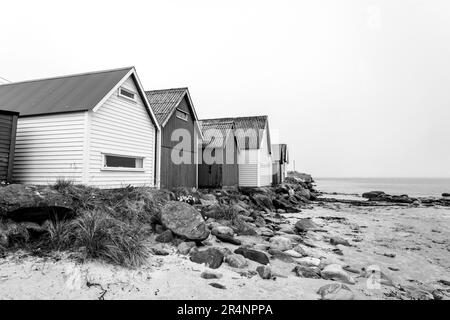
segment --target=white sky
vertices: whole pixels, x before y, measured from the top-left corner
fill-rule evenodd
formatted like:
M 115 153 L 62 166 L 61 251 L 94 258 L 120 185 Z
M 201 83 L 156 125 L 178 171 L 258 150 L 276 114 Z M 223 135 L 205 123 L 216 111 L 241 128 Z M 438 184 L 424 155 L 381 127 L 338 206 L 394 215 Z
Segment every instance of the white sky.
M 289 145 L 291 160 L 296 160 L 296 169 L 318 176 L 343 177 L 450 177 L 450 1 L 377 0 L 283 1 L 215 1 L 211 0 L 169 1 L 45 1 L 1 1 L 0 12 L 0 77 L 15 81 L 135 65 L 146 90 L 184 86 L 189 87 L 198 115 L 202 118 L 267 114 L 274 134 Z

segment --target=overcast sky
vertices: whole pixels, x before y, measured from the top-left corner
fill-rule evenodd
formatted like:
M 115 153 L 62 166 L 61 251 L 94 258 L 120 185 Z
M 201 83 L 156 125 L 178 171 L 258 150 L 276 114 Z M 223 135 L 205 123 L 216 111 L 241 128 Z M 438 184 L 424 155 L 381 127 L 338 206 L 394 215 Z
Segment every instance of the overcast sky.
M 377 0 L 283 1 L 215 1 L 211 0 L 167 1 L 45 1 L 16 1 L 2 1 L 0 13 L 0 77 L 15 81 L 128 66 L 135 66 L 146 90 L 184 86 L 189 87 L 198 115 L 202 118 L 267 114 L 274 137 L 289 145 L 291 160 L 295 160 L 297 170 L 311 173 L 317 177 L 450 177 L 450 1 Z

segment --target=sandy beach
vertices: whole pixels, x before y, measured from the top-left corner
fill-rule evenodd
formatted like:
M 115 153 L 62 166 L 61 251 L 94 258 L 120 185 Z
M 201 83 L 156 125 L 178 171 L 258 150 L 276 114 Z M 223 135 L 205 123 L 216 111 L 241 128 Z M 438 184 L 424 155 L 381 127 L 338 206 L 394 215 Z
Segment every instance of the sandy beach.
M 21 251 L 10 254 L 0 260 L 0 299 L 230 299 L 234 300 L 255 299 L 320 299 L 318 289 L 327 284 L 336 282 L 331 280 L 300 278 L 293 273 L 294 264 L 271 258 L 270 267 L 278 276 L 268 280 L 263 279 L 254 271 L 259 264 L 251 260 L 245 269 L 235 269 L 224 263 L 219 269 L 214 270 L 190 261 L 188 256 L 178 254 L 176 248 L 169 244 L 156 244 L 151 241 L 148 246 L 164 250 L 169 254 L 165 256 L 152 255 L 143 267 L 132 270 L 94 261 L 79 263 L 67 253 L 57 253 L 44 257 L 36 257 Z M 353 285 L 347 284 L 356 299 L 417 299 L 425 296 L 446 299 L 450 299 L 450 209 L 437 207 L 428 208 L 378 207 L 357 207 L 347 204 L 318 202 L 299 213 L 282 214 L 292 226 L 300 218 L 311 218 L 322 230 L 306 232 L 308 246 L 304 246 L 308 257 L 317 258 L 324 262 L 348 266 L 349 274 L 357 282 Z M 368 286 L 367 274 L 360 271 L 369 266 L 377 266 L 386 280 L 378 287 Z M 267 244 L 260 236 L 238 236 L 244 245 Z M 236 250 L 236 246 L 220 242 L 212 236 L 208 239 L 211 246 Z M 349 241 L 350 246 L 330 244 L 329 237 L 338 236 Z M 218 274 L 221 278 L 207 280 L 200 277 L 203 270 Z M 212 287 L 211 283 L 221 284 L 224 288 Z

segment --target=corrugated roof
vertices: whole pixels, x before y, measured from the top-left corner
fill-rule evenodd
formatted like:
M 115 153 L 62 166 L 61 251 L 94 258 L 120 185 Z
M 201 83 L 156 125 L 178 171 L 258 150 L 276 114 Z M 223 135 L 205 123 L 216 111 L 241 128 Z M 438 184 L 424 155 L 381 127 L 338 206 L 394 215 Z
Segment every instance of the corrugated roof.
M 227 139 L 232 131 L 234 126 L 234 121 L 227 121 L 229 122 L 224 121 L 211 119 L 212 120 L 203 120 L 199 121 L 200 126 L 204 137 L 203 141 L 203 145 L 209 148 L 223 148 L 226 144 Z
M 260 116 L 225 118 L 211 119 L 201 120 L 204 121 L 229 122 L 234 122 L 234 131 L 237 141 L 239 149 L 243 149 L 247 150 L 254 149 L 259 149 L 267 124 L 269 118 L 265 115 Z
M 129 71 L 133 69 L 132 67 L 125 68 L 49 78 L 12 83 L 0 85 L 0 109 L 19 112 L 21 116 L 26 116 L 81 111 L 91 110 L 106 96 Z
M 188 90 L 188 88 L 173 88 L 171 89 L 167 89 L 146 91 L 147 98 L 160 125 L 163 125 L 177 107 Z

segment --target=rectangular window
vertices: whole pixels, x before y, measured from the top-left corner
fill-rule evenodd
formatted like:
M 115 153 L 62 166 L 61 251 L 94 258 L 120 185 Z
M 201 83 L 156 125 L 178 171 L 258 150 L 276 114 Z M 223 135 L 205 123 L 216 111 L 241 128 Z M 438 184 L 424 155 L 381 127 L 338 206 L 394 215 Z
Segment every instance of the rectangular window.
M 133 92 L 129 90 L 123 88 L 119 88 L 119 96 L 129 100 L 136 101 L 136 94 Z
M 188 119 L 188 113 L 184 112 L 184 111 L 177 109 L 176 112 L 176 117 L 184 121 L 187 121 Z
M 137 157 L 118 156 L 108 155 L 104 155 L 104 169 L 143 169 L 143 158 Z

